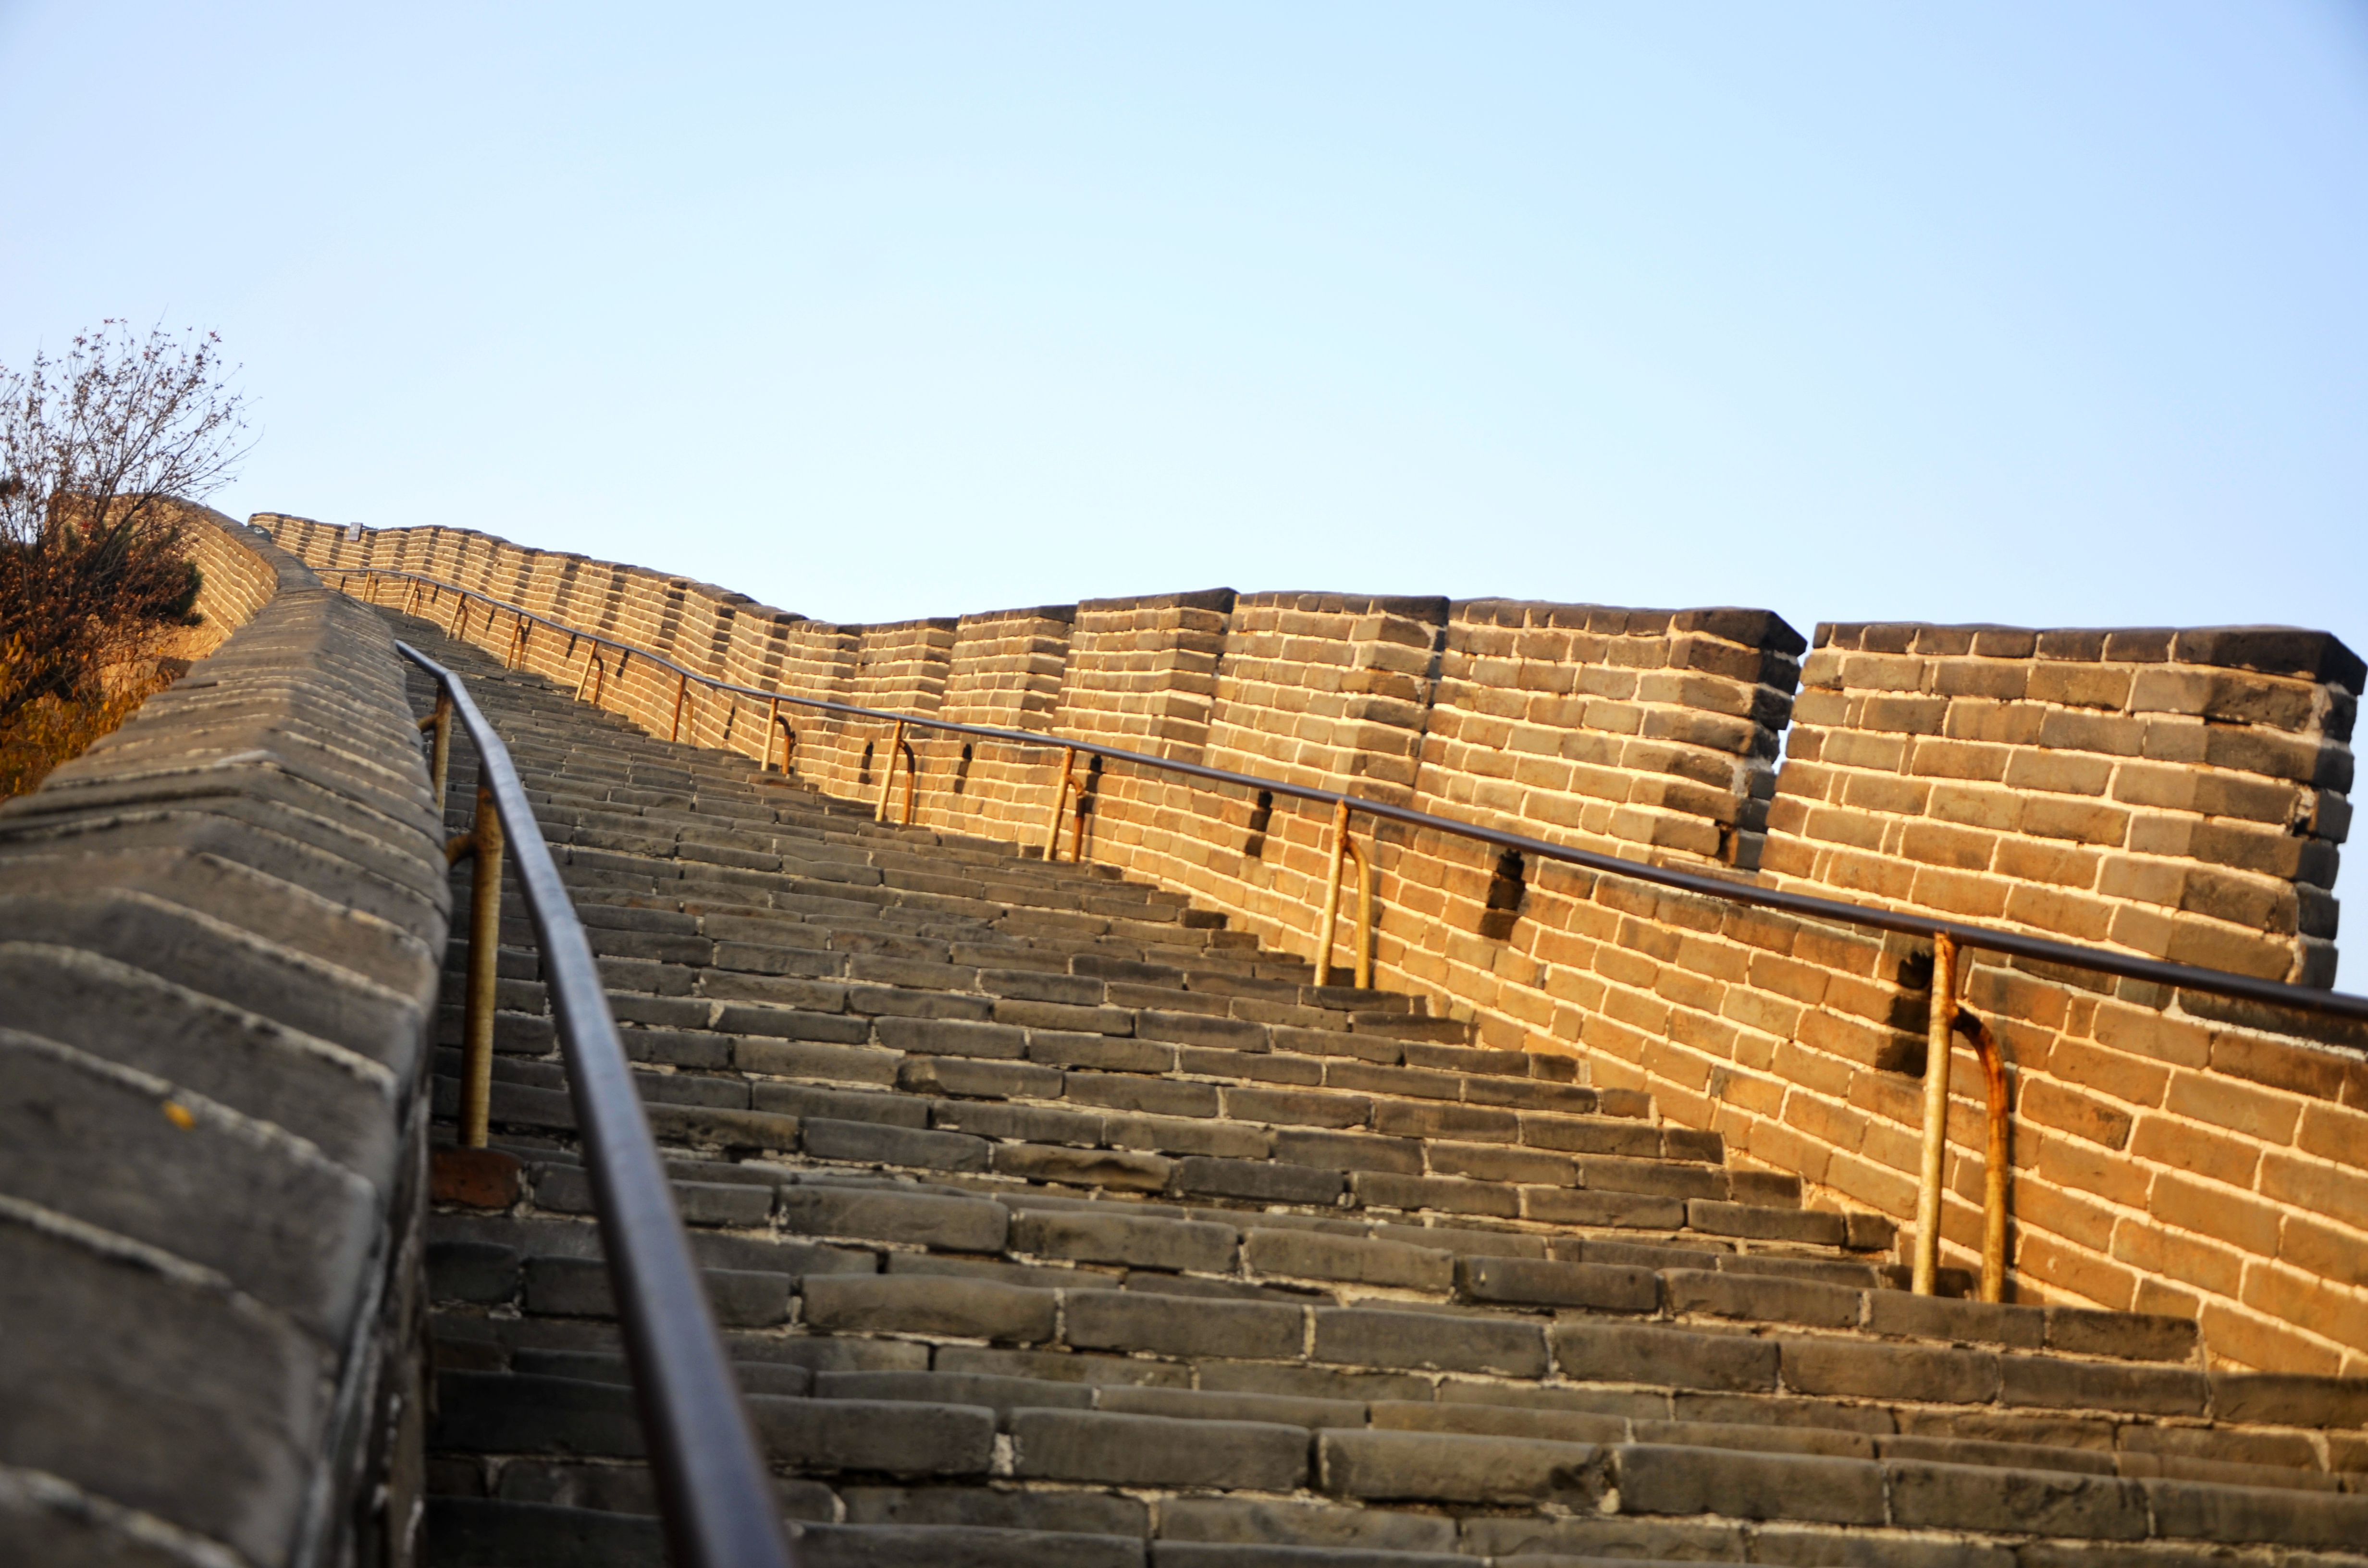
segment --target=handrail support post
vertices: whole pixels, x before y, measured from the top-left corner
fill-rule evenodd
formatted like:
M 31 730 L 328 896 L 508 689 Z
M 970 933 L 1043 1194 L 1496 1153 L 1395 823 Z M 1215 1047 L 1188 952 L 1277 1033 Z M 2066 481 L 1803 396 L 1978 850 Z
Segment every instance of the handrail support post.
M 1047 864 L 1057 861 L 1059 830 L 1073 782 L 1076 756 L 1074 747 L 1064 746 L 1063 770 L 1056 788 L 1055 799 L 1047 821 L 1042 847 L 1042 858 Z
M 1320 988 L 1330 984 L 1335 929 L 1339 906 L 1349 821 L 1349 806 L 1344 798 L 1337 802 L 1333 819 L 1326 890 L 1316 931 L 1314 984 Z
M 452 707 L 450 694 L 438 687 L 434 713 L 419 722 L 419 728 L 431 733 L 429 769 L 435 812 L 439 825 L 446 811 Z
M 885 824 L 888 820 L 888 804 L 891 798 L 898 759 L 904 746 L 905 724 L 900 719 L 894 727 L 882 768 L 875 807 L 875 822 Z
M 480 778 L 472 832 L 448 845 L 448 858 L 468 858 L 472 863 L 471 917 L 465 971 L 463 1047 L 458 1140 L 462 1148 L 485 1148 L 489 1135 L 490 1090 L 498 976 L 501 888 L 505 846 L 504 832 L 490 785 Z
M 1944 931 L 1934 934 L 1924 1088 L 1923 1123 L 1916 1237 L 1911 1283 L 1914 1294 L 1931 1295 L 1936 1288 L 1947 1142 L 1949 1087 L 1955 1012 L 1955 943 Z

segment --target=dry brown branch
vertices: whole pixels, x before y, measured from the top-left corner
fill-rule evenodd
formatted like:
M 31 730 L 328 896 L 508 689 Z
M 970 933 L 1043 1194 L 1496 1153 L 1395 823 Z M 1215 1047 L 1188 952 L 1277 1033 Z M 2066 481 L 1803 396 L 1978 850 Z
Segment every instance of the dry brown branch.
M 0 735 L 6 735 L 44 699 L 78 710 L 104 699 L 105 673 L 144 660 L 168 628 L 189 623 L 199 581 L 181 534 L 181 502 L 198 500 L 227 482 L 241 456 L 242 398 L 228 390 L 217 335 L 190 333 L 185 340 L 159 328 L 140 338 L 120 321 L 76 337 L 63 359 L 39 353 L 22 374 L 0 367 Z

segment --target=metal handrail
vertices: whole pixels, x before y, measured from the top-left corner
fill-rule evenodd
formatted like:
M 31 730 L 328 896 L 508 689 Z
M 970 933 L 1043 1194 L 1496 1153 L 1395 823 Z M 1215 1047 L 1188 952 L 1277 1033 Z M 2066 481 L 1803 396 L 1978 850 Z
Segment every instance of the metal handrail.
M 1045 858 L 1055 858 L 1059 825 L 1074 792 L 1083 801 L 1074 765 L 1078 755 L 1334 808 L 1327 914 L 1337 915 L 1344 856 L 1355 856 L 1361 878 L 1370 873 L 1349 835 L 1351 813 L 1454 835 L 1513 853 L 1750 906 L 1930 939 L 1935 947 L 1919 1214 L 1938 1215 L 1951 1051 L 1938 1048 L 1960 1018 L 1969 1031 L 1980 1026 L 1954 999 L 1955 953 L 1975 949 L 2328 1017 L 2368 1023 L 2368 996 L 2323 990 L 1934 916 L 1762 887 L 1717 875 L 1629 859 L 1318 787 L 1301 785 L 1080 740 L 976 725 L 746 687 L 702 674 L 645 649 L 563 623 L 482 592 L 421 574 L 386 568 L 334 568 L 341 589 L 353 575 L 410 582 L 415 605 L 421 586 L 461 596 L 453 625 L 463 630 L 472 599 L 487 607 L 488 631 L 496 610 L 517 619 L 505 661 L 524 656 L 529 625 L 546 627 L 577 642 L 616 650 L 623 660 L 643 659 L 678 676 L 674 724 L 678 736 L 682 700 L 689 683 L 768 702 L 776 722 L 781 703 L 895 726 L 875 814 L 884 822 L 896 758 L 907 727 L 1064 751 L 1063 775 L 1044 839 Z M 1937 1222 L 1919 1225 L 1914 1275 L 1919 1291 L 1932 1289 L 1939 1241 Z M 1370 899 L 1363 899 L 1356 967 L 1360 982 L 1370 978 Z M 1985 1234 L 2003 1236 L 2002 1184 L 1993 1181 Z M 1317 974 L 1328 979 L 1334 934 L 1329 919 L 1317 937 Z M 1999 1267 L 1986 1268 L 1985 1295 L 2000 1289 Z M 905 821 L 910 819 L 916 780 L 907 785 Z M 2004 1115 L 2004 1100 L 1992 1096 L 1993 1123 Z M 1994 1125 L 1990 1146 L 1998 1147 L 2003 1133 Z M 598 656 L 587 654 L 586 676 Z
M 777 1498 L 707 1298 L 614 1021 L 588 938 L 575 914 L 507 750 L 455 673 L 400 640 L 396 650 L 436 680 L 439 692 L 435 781 L 440 804 L 450 715 L 457 715 L 479 754 L 479 836 L 505 839 L 541 952 L 543 975 L 564 1061 L 639 1413 L 655 1476 L 671 1561 L 687 1568 L 791 1568 Z M 499 881 L 498 860 L 478 866 L 479 887 Z M 480 929 L 475 943 L 491 949 L 497 937 Z

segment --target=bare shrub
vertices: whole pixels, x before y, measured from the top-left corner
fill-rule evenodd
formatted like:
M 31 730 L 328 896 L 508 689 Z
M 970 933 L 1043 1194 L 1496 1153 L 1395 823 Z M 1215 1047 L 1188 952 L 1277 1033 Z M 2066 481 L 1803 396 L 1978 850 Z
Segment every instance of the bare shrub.
M 216 335 L 151 330 L 142 338 L 118 319 L 76 337 L 63 358 L 39 354 L 22 373 L 0 366 L 0 747 L 47 751 L 112 728 L 157 677 L 149 659 L 170 629 L 191 624 L 200 580 L 183 533 L 183 507 L 227 483 L 242 456 L 243 398 L 229 390 Z

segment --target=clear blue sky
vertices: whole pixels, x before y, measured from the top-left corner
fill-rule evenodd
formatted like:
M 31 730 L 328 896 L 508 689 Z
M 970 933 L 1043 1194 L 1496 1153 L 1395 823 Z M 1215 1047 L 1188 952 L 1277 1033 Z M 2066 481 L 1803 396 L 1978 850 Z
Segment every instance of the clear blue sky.
M 0 4 L 0 142 L 10 150 L 0 245 L 0 362 L 108 314 L 219 327 L 245 369 L 262 441 L 224 505 L 390 526 L 449 523 L 696 574 L 817 617 L 883 619 L 1212 584 L 1774 607 L 1804 630 L 1820 619 L 1990 619 L 2046 625 L 2276 620 L 2329 627 L 2368 652 L 2368 3 L 2359 0 L 2017 5 L 497 6 Z

